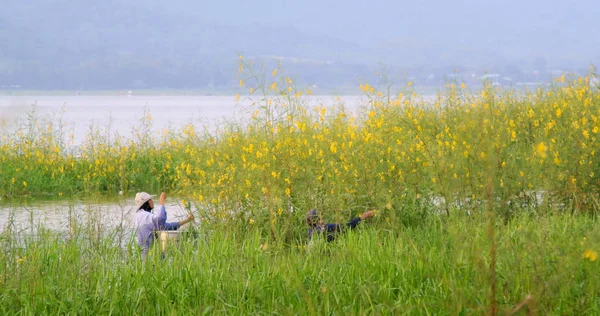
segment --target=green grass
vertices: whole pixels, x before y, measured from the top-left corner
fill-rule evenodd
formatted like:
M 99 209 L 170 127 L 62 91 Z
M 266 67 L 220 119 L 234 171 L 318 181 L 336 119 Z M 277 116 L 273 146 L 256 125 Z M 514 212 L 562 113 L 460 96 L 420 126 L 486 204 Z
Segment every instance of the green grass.
M 447 314 L 484 314 L 491 310 L 490 242 L 487 216 L 455 216 L 448 219 L 429 217 L 417 227 L 388 222 L 381 216 L 328 244 L 318 240 L 309 250 L 301 233 L 290 243 L 275 242 L 256 227 L 222 229 L 218 224 L 194 228 L 201 232 L 197 238 L 187 239 L 161 259 L 157 247 L 146 262 L 141 261 L 137 247 L 132 240 L 122 247 L 116 242 L 121 233 L 131 237 L 131 231 L 111 231 L 100 238 L 84 228 L 67 238 L 42 229 L 37 236 L 11 235 L 5 230 L 1 239 L 2 249 L 0 311 L 4 314 L 109 314 L 214 314 Z M 592 262 L 583 258 L 584 250 L 596 249 L 600 238 L 597 220 L 582 216 L 553 215 L 544 217 L 518 216 L 506 223 L 496 223 L 496 247 L 497 255 L 495 296 L 498 312 L 509 312 L 530 294 L 533 300 L 524 308 L 540 314 L 596 314 L 600 312 L 600 270 L 597 261 Z

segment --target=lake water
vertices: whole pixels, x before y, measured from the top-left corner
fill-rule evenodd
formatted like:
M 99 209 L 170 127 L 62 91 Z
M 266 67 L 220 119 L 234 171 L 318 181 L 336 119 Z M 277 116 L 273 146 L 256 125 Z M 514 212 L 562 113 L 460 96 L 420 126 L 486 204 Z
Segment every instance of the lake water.
M 133 197 L 129 198 L 122 198 L 109 201 L 101 201 L 95 202 L 91 200 L 37 201 L 30 203 L 19 202 L 11 203 L 3 203 L 0 207 L 0 233 L 11 226 L 12 231 L 27 234 L 36 232 L 39 226 L 51 229 L 58 232 L 67 233 L 75 224 L 79 227 L 91 227 L 95 231 L 99 228 L 105 232 L 120 227 L 133 230 L 135 226 L 135 205 Z M 167 222 L 184 220 L 188 213 L 181 205 L 177 203 L 175 198 L 168 198 L 165 204 L 168 216 Z
M 0 128 L 9 133 L 18 128 L 16 122 L 27 117 L 27 113 L 35 107 L 35 112 L 39 117 L 50 118 L 56 123 L 60 118 L 67 134 L 73 134 L 75 144 L 79 144 L 83 141 L 91 126 L 99 127 L 103 130 L 110 128 L 111 133 L 117 132 L 124 137 L 129 137 L 133 127 L 139 125 L 146 112 L 152 116 L 152 131 L 159 133 L 167 129 L 176 130 L 191 123 L 198 130 L 209 129 L 212 133 L 217 126 L 225 120 L 231 120 L 238 121 L 249 118 L 256 108 L 251 106 L 252 102 L 260 101 L 260 97 L 252 100 L 243 98 L 237 103 L 234 96 L 156 96 L 116 95 L 114 96 L 0 96 Z M 315 106 L 320 105 L 330 107 L 341 102 L 351 111 L 357 108 L 366 101 L 363 96 L 347 96 L 339 97 L 339 102 L 336 96 L 310 96 L 304 98 L 309 106 Z

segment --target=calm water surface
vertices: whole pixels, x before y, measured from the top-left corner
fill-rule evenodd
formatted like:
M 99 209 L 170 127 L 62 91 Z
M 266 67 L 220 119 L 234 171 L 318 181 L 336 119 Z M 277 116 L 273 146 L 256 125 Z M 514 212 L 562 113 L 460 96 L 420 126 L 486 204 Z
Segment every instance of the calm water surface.
M 133 198 L 121 198 L 121 199 L 105 202 L 97 202 L 78 200 L 66 201 L 46 201 L 3 203 L 0 207 L 0 233 L 9 227 L 14 231 L 25 233 L 35 233 L 40 226 L 61 232 L 68 232 L 73 226 L 84 227 L 93 227 L 95 232 L 99 227 L 102 231 L 109 231 L 114 228 L 121 227 L 135 229 L 135 211 Z M 167 222 L 184 220 L 188 213 L 174 198 L 168 198 L 165 204 L 168 216 Z M 193 209 L 193 213 L 197 216 L 197 212 Z
M 254 102 L 260 101 L 260 98 L 250 99 L 241 98 L 240 102 L 235 102 L 234 96 L 137 96 L 121 95 L 117 96 L 0 96 L 0 127 L 6 132 L 11 132 L 18 128 L 17 120 L 27 118 L 27 114 L 35 108 L 35 112 L 38 116 L 51 119 L 58 123 L 60 119 L 67 134 L 73 134 L 75 144 L 80 144 L 85 138 L 91 127 L 105 131 L 110 129 L 111 135 L 117 132 L 121 137 L 129 137 L 134 127 L 139 126 L 142 119 L 150 114 L 152 118 L 151 123 L 153 132 L 160 133 L 167 129 L 174 131 L 180 129 L 184 126 L 190 124 L 200 131 L 206 128 L 211 132 L 226 121 L 234 121 L 238 122 L 249 118 L 256 108 L 250 105 Z M 333 96 L 311 96 L 305 98 L 308 106 L 324 105 L 329 107 L 342 101 L 349 110 L 355 109 L 365 102 L 365 98 L 357 96 L 346 96 L 338 98 Z

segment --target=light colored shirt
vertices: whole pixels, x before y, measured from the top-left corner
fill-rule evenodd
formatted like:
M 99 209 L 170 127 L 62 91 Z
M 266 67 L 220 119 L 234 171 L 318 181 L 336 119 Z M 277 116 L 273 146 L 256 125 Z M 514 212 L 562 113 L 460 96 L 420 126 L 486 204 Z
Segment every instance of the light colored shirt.
M 176 230 L 180 227 L 178 222 L 166 222 L 167 214 L 164 205 L 159 205 L 158 210 L 154 209 L 151 213 L 140 209 L 137 212 L 135 220 L 137 228 L 137 240 L 138 244 L 142 249 L 142 256 L 144 259 L 148 251 L 154 240 L 154 232 L 161 230 Z

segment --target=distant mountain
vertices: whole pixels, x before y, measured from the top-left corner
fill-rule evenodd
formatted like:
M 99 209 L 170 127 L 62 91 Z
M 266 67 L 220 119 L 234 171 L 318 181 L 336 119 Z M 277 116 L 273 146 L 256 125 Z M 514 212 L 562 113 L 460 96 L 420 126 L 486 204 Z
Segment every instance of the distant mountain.
M 18 85 L 31 89 L 66 89 L 173 88 L 228 89 L 236 85 L 235 74 L 238 52 L 269 64 L 279 60 L 298 77 L 298 82 L 329 87 L 352 85 L 365 78 L 373 79 L 375 70 L 384 65 L 399 72 L 432 72 L 455 68 L 476 69 L 483 71 L 517 65 L 531 68 L 540 57 L 551 67 L 583 67 L 600 60 L 600 38 L 595 36 L 592 9 L 600 9 L 595 1 L 583 0 L 574 8 L 558 2 L 533 0 L 525 3 L 508 0 L 504 2 L 484 4 L 478 1 L 445 2 L 432 0 L 407 4 L 385 1 L 366 2 L 350 0 L 343 3 L 306 0 L 301 2 L 288 0 L 267 1 L 117 0 L 4 0 L 0 7 L 0 86 Z M 556 16 L 555 10 L 562 10 L 561 15 Z
M 292 27 L 281 27 L 252 24 L 241 27 L 223 24 L 212 21 L 198 21 L 192 16 L 182 16 L 142 6 L 135 7 L 125 2 L 101 2 L 91 6 L 79 1 L 55 1 L 33 0 L 27 5 L 13 3 L 0 13 L 0 39 L 5 45 L 0 52 L 0 86 L 15 84 L 33 88 L 64 89 L 159 88 L 173 88 L 230 87 L 234 79 L 238 53 L 265 61 L 283 59 L 290 68 L 295 64 L 305 65 L 310 74 L 310 68 L 320 68 L 325 72 L 332 68 L 332 64 L 341 61 L 347 62 L 345 74 L 356 80 L 358 75 L 352 75 L 352 68 L 365 69 L 360 62 L 366 55 L 364 50 L 356 44 L 321 35 L 308 35 Z

